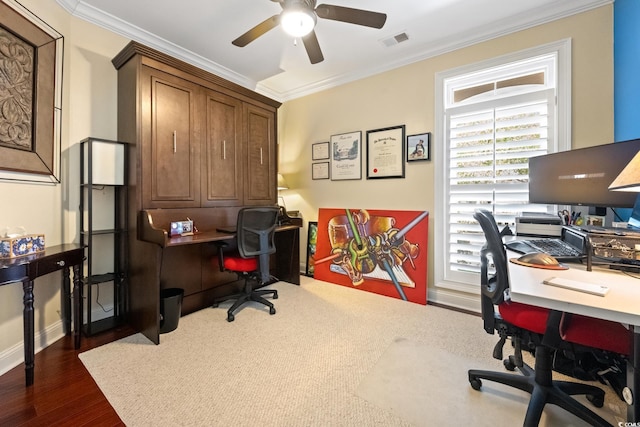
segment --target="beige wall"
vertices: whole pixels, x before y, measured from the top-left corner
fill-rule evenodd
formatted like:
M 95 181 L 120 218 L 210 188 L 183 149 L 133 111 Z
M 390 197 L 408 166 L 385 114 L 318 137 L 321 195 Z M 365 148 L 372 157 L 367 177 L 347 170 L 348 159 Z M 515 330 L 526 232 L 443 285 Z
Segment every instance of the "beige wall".
M 79 181 L 79 151 L 77 143 L 88 136 L 116 139 L 117 134 L 116 95 L 116 71 L 109 61 L 127 44 L 128 40 L 71 16 L 52 0 L 19 0 L 23 5 L 64 36 L 64 54 L 61 156 L 61 183 L 56 185 L 0 182 L 0 193 L 4 202 L 0 214 L 0 228 L 23 226 L 30 232 L 44 233 L 47 246 L 79 241 L 78 229 Z M 0 287 L 0 373 L 23 360 L 22 339 L 22 287 L 19 283 Z M 60 273 L 54 273 L 39 279 L 35 283 L 35 311 L 36 349 L 58 339 L 61 335 L 60 314 Z
M 434 86 L 436 73 L 566 38 L 572 38 L 572 147 L 576 148 L 613 142 L 613 34 L 612 5 L 429 59 L 398 69 L 284 103 L 279 112 L 279 140 L 280 170 L 291 188 L 282 193 L 288 209 L 301 211 L 306 222 L 317 220 L 317 210 L 323 207 L 416 210 L 435 212 L 434 189 L 434 161 L 442 145 L 442 135 L 433 135 L 431 162 L 407 163 L 405 179 L 366 180 L 366 164 L 363 160 L 363 179 L 358 181 L 312 181 L 310 172 L 312 143 L 328 141 L 331 135 L 362 130 L 365 143 L 367 130 L 405 124 L 407 134 L 415 134 L 434 130 Z M 429 247 L 429 298 L 433 300 L 443 295 L 443 291 L 435 292 L 433 276 L 434 259 L 439 262 L 431 237 Z M 306 257 L 306 229 L 301 238 L 301 258 Z M 434 222 L 432 213 L 428 227 L 433 230 Z
M 597 10 L 424 61 L 373 77 L 285 103 L 279 113 L 280 168 L 292 189 L 283 193 L 289 209 L 302 210 L 305 221 L 316 220 L 318 207 L 359 207 L 373 209 L 405 209 L 434 211 L 433 188 L 434 161 L 406 165 L 406 178 L 371 181 L 311 181 L 311 143 L 329 140 L 329 135 L 360 130 L 364 138 L 366 130 L 404 124 L 408 134 L 434 130 L 434 77 L 436 72 L 522 49 L 569 37 L 573 39 L 573 147 L 611 142 L 613 132 L 612 7 L 604 7 Z M 116 139 L 116 72 L 110 61 L 129 40 L 70 16 L 52 0 L 20 0 L 24 5 L 63 35 L 65 40 L 61 183 L 57 185 L 0 182 L 3 208 L 0 212 L 0 226 L 25 226 L 29 232 L 45 233 L 48 245 L 78 241 L 78 142 L 88 136 Z M 0 373 L 22 361 L 22 288 L 19 283 L 0 287 Z M 35 288 L 36 349 L 61 337 L 59 282 L 61 276 L 57 273 L 36 280 Z M 440 147 L 439 136 L 434 134 L 432 158 Z M 429 246 L 429 264 L 432 271 L 434 248 Z M 302 232 L 301 247 L 306 248 L 306 232 Z

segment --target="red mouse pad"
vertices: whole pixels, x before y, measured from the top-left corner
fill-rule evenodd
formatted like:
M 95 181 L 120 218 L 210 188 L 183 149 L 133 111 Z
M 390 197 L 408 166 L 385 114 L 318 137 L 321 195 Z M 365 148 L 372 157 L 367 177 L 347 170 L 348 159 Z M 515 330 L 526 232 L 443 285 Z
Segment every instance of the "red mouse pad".
M 510 258 L 510 262 L 520 265 L 537 268 L 555 270 L 564 270 L 569 269 L 569 267 L 565 265 L 561 264 L 555 265 L 549 265 L 535 264 L 523 262 L 519 260 L 516 258 Z

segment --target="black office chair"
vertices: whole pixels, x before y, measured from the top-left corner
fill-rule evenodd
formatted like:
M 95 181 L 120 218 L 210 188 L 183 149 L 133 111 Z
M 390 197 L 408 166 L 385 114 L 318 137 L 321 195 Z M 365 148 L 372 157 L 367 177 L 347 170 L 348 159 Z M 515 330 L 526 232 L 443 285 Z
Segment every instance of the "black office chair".
M 262 296 L 271 295 L 273 299 L 278 299 L 277 290 L 260 290 L 255 288 L 277 281 L 269 272 L 269 255 L 275 253 L 274 235 L 276 227 L 279 209 L 278 207 L 264 206 L 266 207 L 248 207 L 240 210 L 237 219 L 237 252 L 225 254 L 224 248 L 229 245 L 223 242 L 218 242 L 218 261 L 220 270 L 237 273 L 239 279 L 244 280 L 244 287 L 243 292 L 214 301 L 213 307 L 217 307 L 219 303 L 231 299 L 237 299 L 228 310 L 227 320 L 230 322 L 234 320 L 234 311 L 247 302 L 254 301 L 268 306 L 270 315 L 276 314 L 275 306 Z
M 577 361 L 583 356 L 588 355 L 602 365 L 610 364 L 618 366 L 622 361 L 619 354 L 629 354 L 631 338 L 630 331 L 618 323 L 577 315 L 568 314 L 510 301 L 505 296 L 509 289 L 508 269 L 506 253 L 501 234 L 491 212 L 481 210 L 473 214 L 485 233 L 486 242 L 481 251 L 481 308 L 485 331 L 490 334 L 499 333 L 500 339 L 493 352 L 493 358 L 502 359 L 502 348 L 507 338 L 511 339 L 515 352 L 504 361 L 504 366 L 512 372 L 517 367 L 524 375 L 472 369 L 468 371 L 470 384 L 476 390 L 480 390 L 482 384 L 481 379 L 497 382 L 529 392 L 531 396 L 523 426 L 538 426 L 545 404 L 550 403 L 561 407 L 594 426 L 610 426 L 608 422 L 574 399 L 571 395 L 585 395 L 595 407 L 602 407 L 604 402 L 604 391 L 598 387 L 581 383 L 553 380 L 554 359 L 570 356 Z M 535 354 L 535 371 L 522 361 L 522 349 Z M 496 273 L 490 274 L 489 270 L 492 265 Z M 497 313 L 493 305 L 498 307 Z

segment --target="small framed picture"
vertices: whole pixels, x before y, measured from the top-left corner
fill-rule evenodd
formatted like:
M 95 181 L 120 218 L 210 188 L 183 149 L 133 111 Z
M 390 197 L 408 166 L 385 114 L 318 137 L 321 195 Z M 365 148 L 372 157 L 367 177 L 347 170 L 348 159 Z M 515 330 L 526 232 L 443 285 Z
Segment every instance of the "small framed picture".
M 312 144 L 312 161 L 318 160 L 322 160 L 329 159 L 329 142 L 321 142 Z
M 320 163 L 313 163 L 312 166 L 312 179 L 315 180 L 329 179 L 329 162 L 322 162 Z
M 426 133 L 411 135 L 407 136 L 407 151 L 406 149 L 407 157 L 407 162 L 427 160 L 430 160 L 430 146 L 431 132 Z

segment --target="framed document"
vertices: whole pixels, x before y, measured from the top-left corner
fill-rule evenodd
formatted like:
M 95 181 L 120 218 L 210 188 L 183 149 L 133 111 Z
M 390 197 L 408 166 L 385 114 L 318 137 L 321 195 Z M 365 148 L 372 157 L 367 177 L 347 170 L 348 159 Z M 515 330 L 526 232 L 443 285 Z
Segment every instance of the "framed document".
M 312 144 L 312 160 L 320 160 L 329 159 L 329 142 L 322 142 L 320 143 L 316 143 Z
M 405 125 L 367 131 L 367 179 L 392 178 L 404 178 L 405 174 Z
M 315 180 L 329 179 L 329 162 L 322 162 L 320 163 L 316 163 L 312 164 L 312 179 Z
M 343 180 L 356 180 L 361 179 L 362 175 L 361 164 L 362 164 L 361 155 L 361 141 L 362 131 L 346 133 L 331 136 L 331 172 L 330 176 L 332 181 Z

